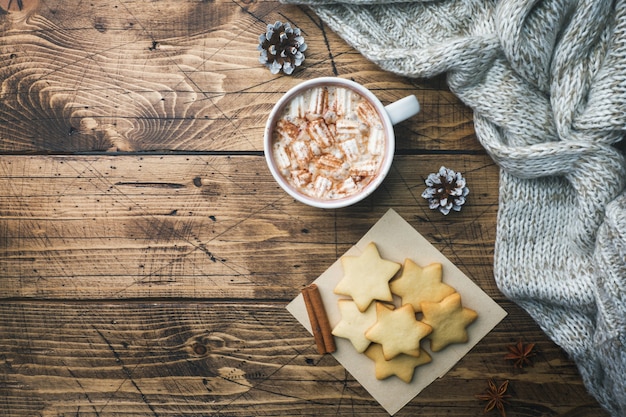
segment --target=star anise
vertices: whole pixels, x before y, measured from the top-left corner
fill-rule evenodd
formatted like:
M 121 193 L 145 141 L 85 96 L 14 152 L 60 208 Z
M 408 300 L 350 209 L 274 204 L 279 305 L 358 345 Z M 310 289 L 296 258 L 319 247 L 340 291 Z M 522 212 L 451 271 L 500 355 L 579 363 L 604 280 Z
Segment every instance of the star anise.
M 525 344 L 520 341 L 514 345 L 508 345 L 507 348 L 510 351 L 504 357 L 505 360 L 510 360 L 514 361 L 514 366 L 517 368 L 522 368 L 527 365 L 532 366 L 533 364 L 530 358 L 536 354 L 533 351 L 535 343 L 531 343 Z
M 493 379 L 488 379 L 488 389 L 486 393 L 474 395 L 475 397 L 481 400 L 487 401 L 484 411 L 485 414 L 494 409 L 497 409 L 502 417 L 506 417 L 506 413 L 504 407 L 506 403 L 506 399 L 512 397 L 506 393 L 508 388 L 509 381 L 507 379 L 498 387 Z

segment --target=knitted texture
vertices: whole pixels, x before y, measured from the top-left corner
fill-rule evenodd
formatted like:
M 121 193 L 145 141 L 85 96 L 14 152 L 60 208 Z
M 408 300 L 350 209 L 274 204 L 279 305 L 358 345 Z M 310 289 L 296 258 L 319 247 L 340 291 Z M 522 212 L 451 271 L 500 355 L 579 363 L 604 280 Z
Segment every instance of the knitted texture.
M 529 312 L 547 334 L 575 360 L 587 388 L 613 416 L 626 416 L 626 221 L 626 171 L 623 155 L 613 146 L 624 138 L 626 129 L 626 0 L 445 0 L 433 1 L 353 0 L 343 1 L 283 0 L 308 5 L 338 34 L 379 67 L 406 77 L 423 78 L 446 73 L 450 89 L 473 110 L 477 137 L 500 168 L 500 195 L 494 267 L 495 280 L 502 292 Z

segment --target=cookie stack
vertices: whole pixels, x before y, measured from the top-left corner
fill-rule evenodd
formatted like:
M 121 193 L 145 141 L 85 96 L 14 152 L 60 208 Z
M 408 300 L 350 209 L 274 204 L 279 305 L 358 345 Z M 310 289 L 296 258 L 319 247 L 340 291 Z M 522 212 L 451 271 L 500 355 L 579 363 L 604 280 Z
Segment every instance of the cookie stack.
M 409 384 L 417 367 L 432 361 L 435 353 L 454 343 L 464 343 L 468 341 L 467 327 L 478 318 L 476 312 L 462 305 L 460 293 L 442 281 L 443 275 L 442 264 L 436 263 L 421 267 L 408 257 L 402 264 L 381 258 L 376 243 L 370 242 L 360 256 L 344 255 L 341 259 L 344 275 L 334 289 L 335 294 L 350 297 L 340 299 L 338 303 L 341 319 L 333 329 L 332 334 L 349 340 L 358 353 L 363 353 L 375 362 L 375 378 L 384 379 L 394 375 Z M 422 340 L 430 340 L 429 351 L 422 346 Z

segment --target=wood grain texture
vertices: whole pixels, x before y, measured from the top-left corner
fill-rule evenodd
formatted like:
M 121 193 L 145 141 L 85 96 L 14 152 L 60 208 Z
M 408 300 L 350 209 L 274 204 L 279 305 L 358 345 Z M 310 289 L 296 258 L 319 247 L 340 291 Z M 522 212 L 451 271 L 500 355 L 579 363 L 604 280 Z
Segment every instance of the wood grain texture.
M 43 3 L 31 10 L 0 15 L 0 76 L 2 105 L 0 109 L 0 152 L 49 152 L 177 150 L 262 150 L 263 126 L 272 106 L 285 91 L 303 80 L 320 76 L 349 77 L 370 87 L 385 104 L 414 93 L 422 102 L 422 114 L 405 123 L 399 134 L 402 146 L 433 149 L 442 141 L 451 141 L 454 148 L 476 148 L 470 114 L 442 84 L 442 80 L 412 81 L 381 72 L 328 30 L 310 10 L 280 5 L 277 1 L 246 2 L 217 1 L 207 2 L 182 2 L 173 0 L 154 2 L 82 2 L 74 0 L 52 7 Z M 293 77 L 274 76 L 258 62 L 258 37 L 270 22 L 288 19 L 302 29 L 308 44 L 306 63 Z
M 448 257 L 494 296 L 499 294 L 493 285 L 492 263 L 497 205 L 497 184 L 492 184 L 498 170 L 486 155 L 443 156 L 432 162 L 430 156 L 409 155 L 397 156 L 392 171 L 380 189 L 367 199 L 353 207 L 332 211 L 310 208 L 296 202 L 276 186 L 262 156 L 6 156 L 0 160 L 0 227 L 0 272 L 5 278 L 0 297 L 40 297 L 64 299 L 68 297 L 85 299 L 146 297 L 288 299 L 327 268 L 365 233 L 391 207 L 409 221 Z M 472 186 L 472 193 L 462 215 L 455 213 L 446 218 L 428 209 L 426 201 L 420 195 L 425 187 L 423 179 L 441 164 L 461 166 Z
M 386 416 L 383 408 L 330 356 L 317 355 L 312 337 L 284 308 L 287 303 L 352 245 L 391 207 L 509 312 L 507 317 L 446 375 L 433 383 L 396 415 L 401 416 L 466 417 L 482 415 L 483 404 L 473 396 L 485 390 L 487 378 L 512 381 L 508 417 L 550 416 L 597 417 L 606 415 L 584 389 L 576 367 L 525 313 L 502 296 L 492 277 L 498 203 L 498 169 L 475 138 L 471 112 L 446 88 L 444 76 L 428 80 L 409 80 L 379 70 L 328 29 L 311 10 L 269 1 L 241 0 L 78 1 L 0 0 L 0 416 L 39 416 Z M 353 207 L 326 211 L 297 204 L 276 186 L 264 162 L 262 140 L 265 121 L 277 98 L 297 83 L 320 75 L 354 79 L 371 89 L 385 105 L 412 93 L 421 101 L 421 113 L 396 126 L 397 153 L 391 172 L 377 193 Z M 276 19 L 301 27 L 309 46 L 305 63 L 293 76 L 273 75 L 258 62 L 257 37 Z M 421 196 L 425 177 L 444 165 L 464 173 L 472 192 L 462 212 L 444 216 L 429 209 Z M 538 343 L 534 367 L 518 370 L 502 359 L 507 345 L 520 340 Z
M 313 341 L 280 303 L 218 303 L 157 304 L 93 303 L 70 306 L 56 303 L 0 303 L 0 329 L 4 336 L 0 342 L 4 372 L 1 381 L 4 399 L 0 404 L 1 415 L 79 415 L 84 416 L 121 415 L 217 415 L 222 416 L 283 415 L 328 416 L 332 415 L 381 416 L 387 415 L 358 383 L 330 356 L 319 356 Z M 511 415 L 524 416 L 568 415 L 591 416 L 596 410 L 581 384 L 576 369 L 555 345 L 540 342 L 534 367 L 516 371 L 504 359 L 505 343 L 538 336 L 540 332 L 519 309 L 505 301 L 504 305 L 511 314 L 441 380 L 436 381 L 396 416 L 415 415 L 473 417 L 481 414 L 483 404 L 473 396 L 486 387 L 485 368 L 497 379 L 514 377 L 511 387 Z

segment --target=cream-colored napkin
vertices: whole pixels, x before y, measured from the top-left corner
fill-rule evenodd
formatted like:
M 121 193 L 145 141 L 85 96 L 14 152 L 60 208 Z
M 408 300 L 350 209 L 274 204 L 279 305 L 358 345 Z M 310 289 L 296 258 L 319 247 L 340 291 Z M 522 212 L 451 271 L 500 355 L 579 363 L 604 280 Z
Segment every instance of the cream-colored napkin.
M 435 379 L 444 375 L 474 346 L 508 314 L 492 299 L 399 215 L 391 208 L 346 254 L 358 256 L 363 248 L 371 241 L 377 245 L 381 257 L 402 264 L 407 257 L 422 267 L 432 263 L 441 263 L 443 267 L 443 282 L 454 287 L 461 296 L 463 305 L 478 312 L 478 319 L 468 327 L 469 342 L 451 345 L 441 351 L 433 353 L 428 348 L 428 341 L 421 346 L 432 356 L 432 362 L 418 367 L 411 383 L 407 384 L 394 376 L 384 380 L 376 380 L 374 373 L 374 362 L 364 355 L 356 352 L 349 340 L 336 337 L 337 350 L 332 354 L 344 367 L 380 404 L 391 415 L 396 413 Z M 344 298 L 333 293 L 334 288 L 343 275 L 342 263 L 338 260 L 314 281 L 318 286 L 331 326 L 335 326 L 341 319 L 337 304 L 338 299 Z M 298 295 L 286 308 L 309 332 L 312 332 L 302 295 Z

